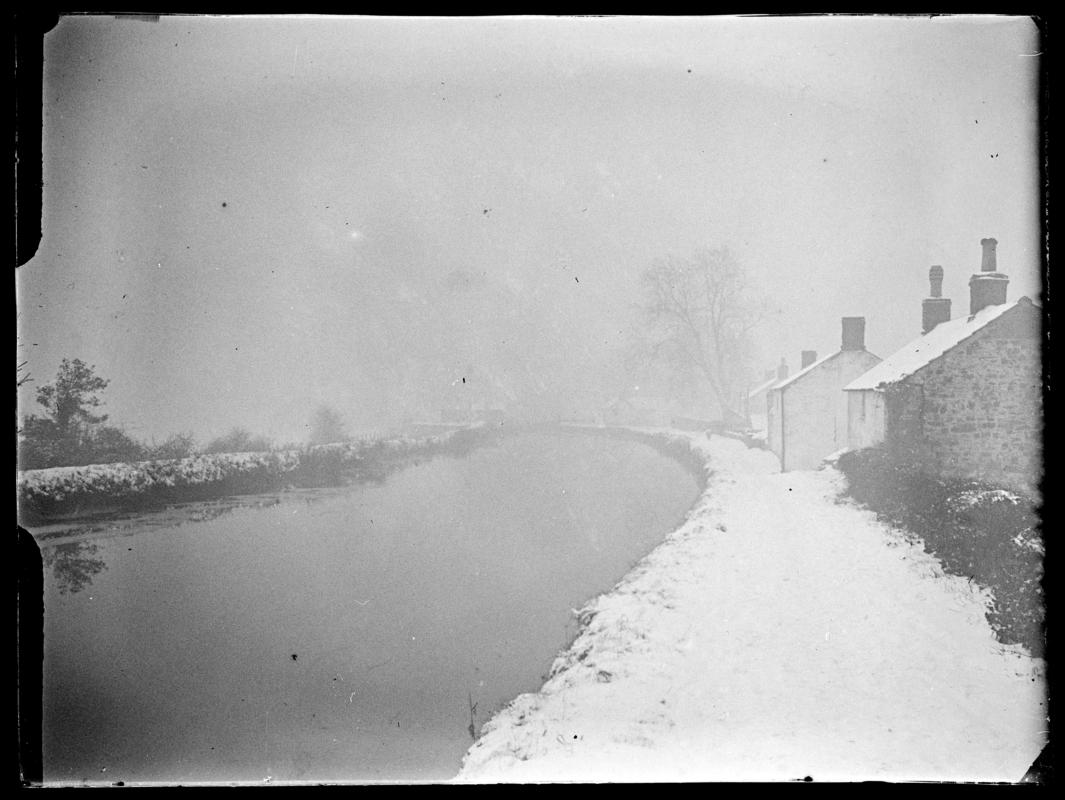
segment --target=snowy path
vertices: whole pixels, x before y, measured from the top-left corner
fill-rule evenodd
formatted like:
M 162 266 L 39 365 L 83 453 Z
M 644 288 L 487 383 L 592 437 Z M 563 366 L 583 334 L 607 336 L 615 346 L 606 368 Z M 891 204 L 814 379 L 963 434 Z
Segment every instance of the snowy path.
M 707 491 L 686 522 L 609 593 L 585 607 L 592 621 L 556 665 L 540 693 L 523 695 L 489 722 L 467 756 L 457 781 L 611 781 L 766 780 L 1019 780 L 1044 746 L 1045 688 L 1042 662 L 996 643 L 983 615 L 985 596 L 964 579 L 943 575 L 936 562 L 857 506 L 835 503 L 841 477 L 833 470 L 780 474 L 774 456 L 716 436 L 692 442 L 707 453 L 714 472 Z

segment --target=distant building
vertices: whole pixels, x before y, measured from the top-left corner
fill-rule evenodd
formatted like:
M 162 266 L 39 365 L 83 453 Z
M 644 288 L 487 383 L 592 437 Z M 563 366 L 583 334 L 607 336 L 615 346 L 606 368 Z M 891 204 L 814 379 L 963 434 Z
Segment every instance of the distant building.
M 862 448 L 883 442 L 895 452 L 917 459 L 937 475 L 978 479 L 1027 491 L 1036 490 L 1041 473 L 1042 399 L 1040 309 L 1025 296 L 1013 303 L 1006 303 L 1007 276 L 997 271 L 995 239 L 984 239 L 981 270 L 970 279 L 970 315 L 950 321 L 949 301 L 941 302 L 942 269 L 934 266 L 930 272 L 932 295 L 923 305 L 924 334 L 844 387 L 848 400 L 848 447 Z
M 787 378 L 788 368 L 785 359 L 781 358 L 781 365 L 775 370 L 769 370 L 765 371 L 762 382 L 748 392 L 745 399 L 744 410 L 749 426 L 754 430 L 764 432 L 767 424 L 768 402 L 769 390 L 780 381 Z
M 847 403 L 842 388 L 881 360 L 865 349 L 864 340 L 865 319 L 861 317 L 843 317 L 842 322 L 842 346 L 839 351 L 819 360 L 812 351 L 803 351 L 804 368 L 792 376 L 778 382 L 768 390 L 767 417 L 767 444 L 780 460 L 782 471 L 817 468 L 828 455 L 847 446 Z

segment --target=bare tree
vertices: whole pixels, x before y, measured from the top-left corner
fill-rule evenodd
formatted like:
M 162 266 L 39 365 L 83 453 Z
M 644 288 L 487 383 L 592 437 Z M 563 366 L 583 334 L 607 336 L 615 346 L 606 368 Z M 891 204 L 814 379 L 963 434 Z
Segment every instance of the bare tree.
M 332 407 L 326 405 L 322 405 L 317 408 L 312 417 L 309 441 L 311 445 L 334 443 L 348 441 L 350 438 L 347 433 L 342 415 Z
M 704 378 L 723 412 L 737 412 L 750 345 L 750 333 L 765 317 L 765 308 L 756 296 L 741 265 L 725 246 L 715 249 L 705 248 L 697 251 L 689 258 L 667 256 L 657 260 L 643 273 L 642 282 L 645 295 L 644 310 L 649 318 L 652 337 L 652 352 L 656 358 L 666 360 L 674 369 L 692 371 Z

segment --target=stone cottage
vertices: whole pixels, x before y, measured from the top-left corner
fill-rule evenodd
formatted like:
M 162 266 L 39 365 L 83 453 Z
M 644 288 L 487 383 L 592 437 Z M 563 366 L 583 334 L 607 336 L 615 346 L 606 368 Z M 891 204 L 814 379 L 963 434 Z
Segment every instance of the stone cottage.
M 930 269 L 931 296 L 923 303 L 923 335 L 846 386 L 848 447 L 866 447 L 882 442 L 902 458 L 915 459 L 936 474 L 982 480 L 1023 491 L 1035 491 L 1041 475 L 1042 401 L 1041 341 L 1041 310 L 1025 296 L 1013 303 L 1006 303 L 1007 276 L 997 271 L 995 239 L 984 239 L 981 271 L 970 278 L 970 315 L 950 321 L 950 301 L 941 298 L 942 268 Z
M 780 460 L 782 471 L 818 468 L 824 458 L 847 445 L 847 404 L 842 388 L 881 360 L 864 348 L 865 317 L 843 317 L 842 322 L 842 346 L 839 351 L 819 360 L 813 351 L 803 351 L 804 368 L 769 389 L 767 408 L 767 444 Z

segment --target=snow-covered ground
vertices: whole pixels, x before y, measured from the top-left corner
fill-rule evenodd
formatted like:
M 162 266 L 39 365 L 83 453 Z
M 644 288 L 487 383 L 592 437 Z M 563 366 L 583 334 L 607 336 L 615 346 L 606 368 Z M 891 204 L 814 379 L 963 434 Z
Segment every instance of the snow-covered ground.
M 868 512 L 837 498 L 843 479 L 835 469 L 781 474 L 775 456 L 726 438 L 690 436 L 691 444 L 706 456 L 712 473 L 707 489 L 687 520 L 613 589 L 582 608 L 583 631 L 556 663 L 539 693 L 521 695 L 486 724 L 465 758 L 458 782 L 797 780 L 904 780 L 1019 781 L 1045 744 L 1045 666 L 1018 647 L 998 645 L 984 617 L 988 594 L 961 578 L 944 575 L 937 562 Z

